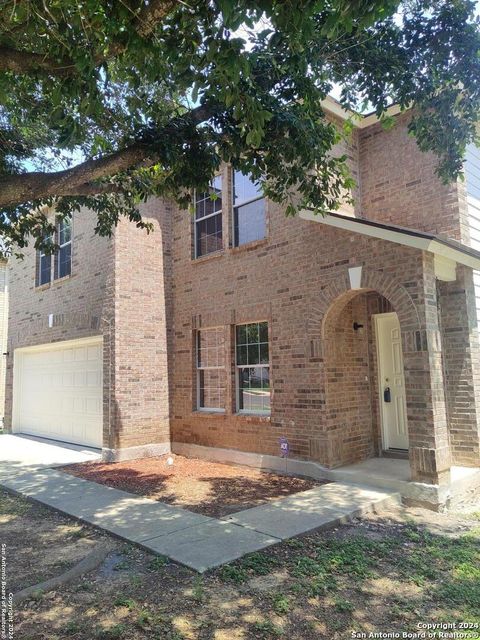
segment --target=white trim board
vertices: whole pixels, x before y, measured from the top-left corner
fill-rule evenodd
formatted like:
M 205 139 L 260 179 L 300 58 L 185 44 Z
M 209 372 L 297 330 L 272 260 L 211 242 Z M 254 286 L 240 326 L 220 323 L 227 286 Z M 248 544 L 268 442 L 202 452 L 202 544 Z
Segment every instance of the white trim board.
M 336 116 L 342 120 L 350 120 L 355 127 L 361 129 L 368 127 L 380 121 L 380 118 L 374 113 L 365 114 L 365 115 L 343 107 L 336 99 L 331 96 L 327 96 L 321 103 L 322 108 L 326 111 Z M 398 104 L 393 104 L 386 109 L 386 115 L 393 116 L 400 114 L 402 110 Z

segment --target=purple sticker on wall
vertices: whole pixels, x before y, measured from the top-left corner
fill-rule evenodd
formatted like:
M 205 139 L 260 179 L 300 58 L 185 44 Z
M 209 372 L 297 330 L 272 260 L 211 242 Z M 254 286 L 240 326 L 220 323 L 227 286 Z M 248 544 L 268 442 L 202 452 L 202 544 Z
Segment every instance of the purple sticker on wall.
M 286 437 L 282 437 L 279 439 L 280 447 L 280 453 L 282 457 L 287 457 L 289 454 L 289 445 L 288 441 Z

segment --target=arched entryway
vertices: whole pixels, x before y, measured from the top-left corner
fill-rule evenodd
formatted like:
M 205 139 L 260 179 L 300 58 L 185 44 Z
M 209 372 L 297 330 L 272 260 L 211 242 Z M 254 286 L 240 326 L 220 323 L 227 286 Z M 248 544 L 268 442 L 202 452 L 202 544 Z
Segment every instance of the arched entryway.
M 375 316 L 385 313 L 395 313 L 398 318 L 405 377 L 405 394 L 408 442 L 409 477 L 413 480 L 431 484 L 448 482 L 451 457 L 445 408 L 441 346 L 434 287 L 429 284 L 427 302 L 426 285 L 418 289 L 417 283 L 409 282 L 409 288 L 394 277 L 381 270 L 375 271 L 360 267 L 350 267 L 321 287 L 312 303 L 307 324 L 311 370 L 316 366 L 324 395 L 324 405 L 311 437 L 311 458 L 330 468 L 340 467 L 382 455 L 385 449 L 381 431 L 380 394 L 376 345 Z
M 322 325 L 322 339 L 324 347 L 325 393 L 325 425 L 330 443 L 329 449 L 331 456 L 329 466 L 339 466 L 359 461 L 374 456 L 389 454 L 407 457 L 408 437 L 405 386 L 400 325 L 397 313 L 392 304 L 378 292 L 353 290 L 342 294 L 332 303 L 324 317 Z

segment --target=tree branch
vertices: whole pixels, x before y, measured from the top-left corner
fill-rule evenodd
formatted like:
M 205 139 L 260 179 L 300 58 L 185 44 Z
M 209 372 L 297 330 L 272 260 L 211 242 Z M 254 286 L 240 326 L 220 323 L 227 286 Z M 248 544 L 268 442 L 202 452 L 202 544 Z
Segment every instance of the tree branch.
M 21 74 L 27 74 L 31 72 L 40 70 L 61 77 L 72 75 L 78 71 L 73 60 L 67 58 L 60 61 L 53 59 L 45 54 L 37 53 L 14 49 L 10 47 L 0 46 L 0 72 L 10 71 Z M 148 38 L 152 33 L 156 25 L 170 13 L 178 4 L 178 0 L 150 0 L 149 4 L 145 4 L 135 16 L 133 25 L 135 29 L 141 37 Z M 107 52 L 94 58 L 97 67 L 109 59 L 117 56 L 125 51 L 126 45 L 113 42 L 108 48 Z
M 75 71 L 75 66 L 71 60 L 57 61 L 43 54 L 33 53 L 18 50 L 7 47 L 0 47 L 0 72 L 8 71 L 12 71 L 16 73 L 27 73 L 40 70 L 47 71 L 58 76 L 66 76 Z
M 151 0 L 148 4 L 143 6 L 137 16 L 136 20 L 137 26 L 136 30 L 143 38 L 150 36 L 156 25 L 164 18 L 179 4 L 179 0 Z
M 20 203 L 56 196 L 68 196 L 93 195 L 97 193 L 118 192 L 118 188 L 115 184 L 110 188 L 105 184 L 94 184 L 100 180 L 135 167 L 162 160 L 153 139 L 159 140 L 182 125 L 192 124 L 197 125 L 211 118 L 219 109 L 217 104 L 204 104 L 183 115 L 174 117 L 168 124 L 149 135 L 149 142 L 140 140 L 111 154 L 95 159 L 89 159 L 74 167 L 56 172 L 30 172 L 22 174 L 0 176 L 0 208 L 14 206 Z

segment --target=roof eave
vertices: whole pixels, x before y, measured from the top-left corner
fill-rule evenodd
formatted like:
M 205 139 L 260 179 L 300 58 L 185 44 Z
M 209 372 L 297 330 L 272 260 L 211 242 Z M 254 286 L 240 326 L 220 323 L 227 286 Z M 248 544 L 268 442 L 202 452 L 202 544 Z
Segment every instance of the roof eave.
M 361 129 L 368 127 L 380 121 L 380 119 L 375 112 L 364 115 L 342 106 L 337 100 L 330 96 L 327 96 L 322 102 L 322 106 L 324 110 L 332 114 L 345 121 L 350 120 L 356 128 Z M 400 114 L 402 110 L 398 104 L 394 104 L 387 108 L 385 113 L 389 116 L 394 116 Z
M 299 213 L 299 217 L 306 220 L 324 224 L 339 229 L 398 244 L 419 250 L 429 252 L 444 260 L 449 260 L 480 271 L 480 253 L 459 243 L 454 243 L 435 235 L 393 225 L 388 225 L 367 220 L 335 214 L 318 215 L 312 210 L 304 209 Z

